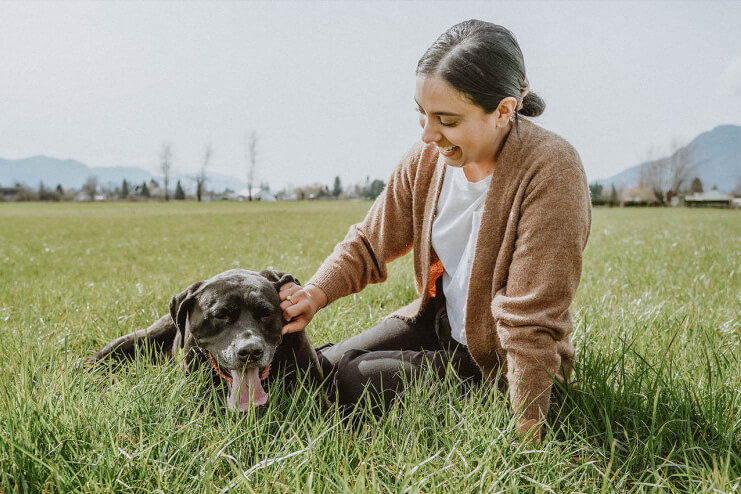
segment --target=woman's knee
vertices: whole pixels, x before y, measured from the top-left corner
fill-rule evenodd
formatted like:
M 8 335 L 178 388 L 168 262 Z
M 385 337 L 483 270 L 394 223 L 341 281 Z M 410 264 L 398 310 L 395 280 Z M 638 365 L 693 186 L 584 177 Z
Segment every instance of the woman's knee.
M 339 404 L 345 406 L 352 406 L 359 402 L 365 393 L 374 409 L 381 405 L 389 405 L 401 388 L 404 377 L 405 371 L 411 370 L 411 366 L 403 361 L 396 352 L 370 352 L 366 350 L 355 349 L 346 351 L 336 366 L 334 381 L 337 399 Z

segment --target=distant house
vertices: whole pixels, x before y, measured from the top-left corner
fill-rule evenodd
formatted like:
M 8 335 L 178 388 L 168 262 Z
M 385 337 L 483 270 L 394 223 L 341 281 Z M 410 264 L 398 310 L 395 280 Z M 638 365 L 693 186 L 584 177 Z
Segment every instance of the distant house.
M 4 200 L 9 200 L 13 199 L 21 193 L 21 187 L 0 187 L 0 197 Z
M 80 202 L 89 202 L 91 199 L 89 193 L 85 191 L 79 191 L 74 194 L 73 201 Z M 106 200 L 106 195 L 99 193 L 95 193 L 93 201 L 101 202 Z
M 284 189 L 285 190 L 279 191 L 276 195 L 276 200 L 285 201 L 296 201 L 298 200 L 298 196 L 293 190 L 289 191 Z
M 690 207 L 719 208 L 730 208 L 732 205 L 732 197 L 728 194 L 715 190 L 708 191 L 685 196 L 685 206 Z
M 255 201 L 272 202 L 276 201 L 275 196 L 269 192 L 268 192 L 263 189 L 257 189 L 252 192 L 252 200 Z M 233 199 L 241 201 L 245 201 L 249 200 L 249 189 L 245 188 L 233 194 Z
M 160 187 L 159 185 L 150 181 L 148 187 L 150 195 L 150 198 L 165 199 L 165 191 L 164 187 Z M 171 200 L 174 196 L 174 188 L 168 187 L 169 197 Z
M 621 206 L 645 206 L 658 204 L 658 201 L 653 191 L 652 187 L 643 185 L 624 189 L 620 195 L 620 200 Z

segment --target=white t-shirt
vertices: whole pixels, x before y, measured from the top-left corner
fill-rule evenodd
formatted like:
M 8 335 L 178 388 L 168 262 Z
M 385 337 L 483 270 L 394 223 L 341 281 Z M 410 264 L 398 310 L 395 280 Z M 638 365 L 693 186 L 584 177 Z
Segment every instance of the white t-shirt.
M 435 218 L 432 225 L 431 240 L 432 245 L 443 266 L 442 285 L 446 300 L 446 306 L 453 339 L 465 345 L 465 322 L 466 302 L 477 236 L 479 229 L 485 196 L 491 180 L 491 175 L 478 182 L 469 182 L 461 168 L 446 165 L 444 180 L 438 201 Z

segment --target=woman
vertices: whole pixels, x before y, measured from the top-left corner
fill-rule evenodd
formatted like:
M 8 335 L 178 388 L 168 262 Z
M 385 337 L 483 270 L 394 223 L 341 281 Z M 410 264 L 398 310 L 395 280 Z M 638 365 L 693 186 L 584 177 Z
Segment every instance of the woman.
M 540 116 L 545 106 L 543 100 L 529 90 L 522 53 L 512 33 L 498 25 L 471 19 L 452 27 L 432 45 L 418 62 L 416 96 L 423 140 L 411 148 L 394 171 L 383 194 L 374 203 L 363 222 L 353 226 L 304 288 L 288 283 L 280 291 L 287 332 L 302 331 L 318 310 L 340 297 L 361 291 L 367 284 L 385 281 L 387 263 L 413 250 L 416 287 L 421 297 L 377 326 L 338 344 L 319 348 L 321 360 L 333 376 L 339 402 L 354 403 L 367 386 L 389 402 L 405 378 L 426 367 L 442 373 L 450 363 L 461 377 L 509 387 L 511 410 L 518 416 L 518 430 L 539 436 L 543 418 L 548 410 L 553 379 L 568 380 L 574 351 L 570 339 L 572 326 L 569 308 L 580 279 L 583 250 L 590 230 L 591 212 L 587 182 L 578 154 L 564 139 L 520 117 Z

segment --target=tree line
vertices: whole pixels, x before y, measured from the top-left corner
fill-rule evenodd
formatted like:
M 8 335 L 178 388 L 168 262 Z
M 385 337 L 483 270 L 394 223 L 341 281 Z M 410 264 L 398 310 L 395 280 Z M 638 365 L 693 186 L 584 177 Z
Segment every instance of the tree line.
M 256 186 L 251 198 L 237 195 L 237 191 L 228 188 L 219 192 L 207 189 L 204 185 L 205 181 L 197 182 L 195 193 L 187 194 L 181 180 L 177 180 L 174 190 L 165 192 L 164 182 L 153 179 L 139 183 L 130 182 L 125 178 L 119 186 L 101 185 L 96 177 L 90 176 L 79 189 L 71 188 L 64 189 L 61 184 L 53 188 L 47 186 L 42 180 L 36 189 L 18 183 L 11 187 L 0 187 L 0 202 L 7 201 L 19 202 L 24 201 L 112 201 L 122 200 L 134 201 L 237 200 L 264 200 L 268 193 L 274 200 L 350 200 L 359 199 L 374 200 L 383 190 L 386 184 L 382 180 L 366 178 L 364 182 L 343 187 L 340 176 L 335 177 L 333 186 L 317 183 L 293 187 L 285 187 L 273 194 L 267 181 Z
M 162 144 L 158 153 L 158 168 L 162 178 L 161 182 L 154 179 L 140 183 L 135 183 L 124 179 L 120 186 L 101 185 L 96 176 L 90 176 L 80 188 L 64 190 L 60 183 L 55 189 L 49 189 L 42 181 L 36 190 L 22 184 L 16 184 L 12 187 L 0 187 L 0 200 L 20 201 L 121 200 L 183 200 L 194 199 L 199 202 L 205 199 L 214 200 L 234 199 L 251 201 L 266 198 L 270 193 L 270 186 L 265 181 L 256 186 L 258 165 L 258 133 L 253 130 L 245 134 L 245 172 L 247 196 L 243 198 L 237 191 L 228 188 L 222 191 L 209 190 L 207 186 L 207 170 L 212 161 L 214 149 L 211 143 L 207 144 L 199 160 L 199 167 L 194 179 L 195 187 L 195 196 L 188 196 L 182 183 L 178 179 L 173 192 L 171 185 L 174 161 L 172 145 L 168 141 Z M 340 177 L 336 176 L 331 187 L 317 183 L 295 187 L 285 187 L 270 198 L 289 200 L 312 200 L 375 199 L 383 190 L 386 184 L 381 180 L 371 180 L 368 176 L 364 183 L 343 187 Z

